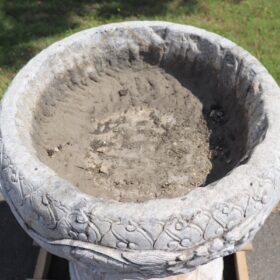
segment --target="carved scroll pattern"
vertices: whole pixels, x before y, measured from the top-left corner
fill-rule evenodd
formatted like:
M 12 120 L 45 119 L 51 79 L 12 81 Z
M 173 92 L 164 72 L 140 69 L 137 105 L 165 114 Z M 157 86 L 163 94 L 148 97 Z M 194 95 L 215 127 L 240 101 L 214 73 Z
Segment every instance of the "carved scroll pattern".
M 165 221 L 155 221 L 153 226 L 146 226 L 143 221 L 124 220 L 121 216 L 117 221 L 104 217 L 97 217 L 94 212 L 94 207 L 91 202 L 83 201 L 74 210 L 68 207 L 38 187 L 33 186 L 17 170 L 10 159 L 5 153 L 1 138 L 1 152 L 0 156 L 1 166 L 1 184 L 6 198 L 18 212 L 22 220 L 26 224 L 40 235 L 50 241 L 55 241 L 59 245 L 59 239 L 64 246 L 63 240 L 73 240 L 68 244 L 74 247 L 75 241 L 81 241 L 86 243 L 95 244 L 111 248 L 117 248 L 121 253 L 121 259 L 115 260 L 117 268 L 121 263 L 122 270 L 127 267 L 155 265 L 159 250 L 179 253 L 168 257 L 161 256 L 158 265 L 163 266 L 161 270 L 172 270 L 172 266 L 182 263 L 197 266 L 197 260 L 201 263 L 211 259 L 210 255 L 214 256 L 227 254 L 234 250 L 234 247 L 252 238 L 248 232 L 248 227 L 241 231 L 238 238 L 232 237 L 231 232 L 243 223 L 248 218 L 258 214 L 270 201 L 271 194 L 274 189 L 273 181 L 268 179 L 263 180 L 263 184 L 255 182 L 254 191 L 242 194 L 238 197 L 233 197 L 229 200 L 222 203 L 216 203 L 211 211 L 201 210 L 196 211 L 191 217 L 173 216 Z M 73 248 L 73 256 L 81 258 L 81 250 Z M 260 226 L 252 223 L 253 227 L 251 231 L 255 233 Z M 96 259 L 96 253 L 91 252 L 90 260 Z M 143 251 L 147 250 L 144 257 L 141 255 Z M 113 258 L 105 253 L 105 258 Z M 150 257 L 147 264 L 147 253 Z M 104 259 L 98 262 L 105 263 Z M 87 255 L 82 256 L 87 259 Z M 40 232 L 40 228 L 44 230 Z

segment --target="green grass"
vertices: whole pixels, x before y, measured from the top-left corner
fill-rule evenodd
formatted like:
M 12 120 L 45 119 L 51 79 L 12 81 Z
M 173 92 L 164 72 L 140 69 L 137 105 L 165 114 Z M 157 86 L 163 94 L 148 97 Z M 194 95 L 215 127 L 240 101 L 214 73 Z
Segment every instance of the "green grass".
M 280 0 L 274 0 L 164 0 L 92 0 L 0 0 L 0 96 L 2 95 L 17 72 L 26 62 L 44 48 L 56 41 L 80 30 L 110 22 L 142 19 L 171 21 L 201 27 L 222 35 L 234 41 L 257 57 L 268 69 L 279 84 L 280 82 Z

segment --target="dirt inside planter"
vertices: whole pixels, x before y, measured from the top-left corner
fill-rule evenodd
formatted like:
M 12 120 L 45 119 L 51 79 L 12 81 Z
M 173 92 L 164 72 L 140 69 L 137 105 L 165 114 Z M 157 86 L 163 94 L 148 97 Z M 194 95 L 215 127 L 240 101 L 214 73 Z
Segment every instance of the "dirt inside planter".
M 230 121 L 222 106 L 209 97 L 207 106 L 174 76 L 156 66 L 142 65 L 109 71 L 80 83 L 73 82 L 69 85 L 61 85 L 60 89 L 68 92 L 67 97 L 52 104 L 52 113 L 48 112 L 48 107 L 40 108 L 36 114 L 36 136 L 34 141 L 39 158 L 53 169 L 62 177 L 68 180 L 83 191 L 96 197 L 110 198 L 119 201 L 134 201 L 138 202 L 158 198 L 170 198 L 184 195 L 195 188 L 203 185 L 214 179 L 222 176 L 234 166 L 242 153 L 239 143 L 244 142 L 244 137 L 235 140 L 236 128 L 227 129 L 227 125 Z

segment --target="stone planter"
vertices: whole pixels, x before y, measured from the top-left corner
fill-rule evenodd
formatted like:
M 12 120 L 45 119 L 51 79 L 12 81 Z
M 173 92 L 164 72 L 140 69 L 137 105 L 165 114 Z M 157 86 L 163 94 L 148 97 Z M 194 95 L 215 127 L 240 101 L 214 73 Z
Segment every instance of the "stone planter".
M 164 22 L 128 22 L 107 25 L 80 32 L 52 45 L 32 59 L 16 76 L 2 100 L 1 125 L 1 190 L 18 221 L 28 234 L 47 250 L 70 261 L 73 280 L 79 278 L 78 271 L 90 273 L 112 273 L 112 279 L 145 279 L 168 276 L 188 272 L 203 264 L 236 251 L 245 243 L 252 239 L 279 200 L 280 152 L 278 148 L 280 125 L 280 91 L 276 83 L 261 64 L 247 52 L 230 41 L 215 34 L 193 27 Z M 205 97 L 211 88 L 215 100 L 222 104 L 230 125 L 237 126 L 240 122 L 242 130 L 236 127 L 233 139 L 242 139 L 243 150 L 238 152 L 233 165 L 219 178 L 214 176 L 205 187 L 195 189 L 181 197 L 152 199 L 141 202 L 121 202 L 89 195 L 64 179 L 40 159 L 36 142 L 38 130 L 38 108 L 42 106 L 44 115 L 52 115 L 52 101 L 58 96 L 65 98 L 61 85 L 65 84 L 74 92 L 79 88 L 95 82 L 102 73 L 129 65 L 136 61 L 158 66 L 166 71 L 174 69 L 187 79 L 193 81 L 193 91 L 203 83 Z

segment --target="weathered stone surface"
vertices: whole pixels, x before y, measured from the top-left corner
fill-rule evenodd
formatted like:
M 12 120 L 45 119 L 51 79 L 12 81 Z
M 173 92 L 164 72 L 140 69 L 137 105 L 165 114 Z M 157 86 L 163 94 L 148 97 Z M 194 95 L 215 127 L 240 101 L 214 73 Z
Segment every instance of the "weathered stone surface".
M 193 272 L 178 275 L 161 278 L 144 278 L 151 280 L 210 280 L 223 280 L 223 258 L 218 258 L 204 265 L 199 266 Z M 96 272 L 93 270 L 79 266 L 74 263 L 70 262 L 69 267 L 72 279 L 73 280 L 80 280 L 78 279 L 87 280 L 121 280 L 137 279 L 137 275 L 128 275 L 112 273 L 112 274 L 100 272 Z
M 51 252 L 79 264 L 105 271 L 116 271 L 127 274 L 137 275 L 137 279 L 141 279 L 185 273 L 216 258 L 233 253 L 245 243 L 252 239 L 278 201 L 280 193 L 280 151 L 278 147 L 280 127 L 280 90 L 276 83 L 257 59 L 230 41 L 215 34 L 193 27 L 164 22 L 129 22 L 102 26 L 81 32 L 54 44 L 36 56 L 18 73 L 3 98 L 1 117 L 1 184 L 3 194 L 20 224 L 39 244 Z M 238 101 L 246 107 L 248 126 L 247 157 L 226 176 L 204 188 L 197 188 L 184 197 L 153 200 L 142 203 L 121 203 L 92 197 L 81 192 L 68 182 L 57 176 L 55 172 L 38 160 L 31 138 L 33 114 L 41 96 L 58 83 L 80 84 L 89 79 L 97 79 L 97 73 L 109 67 L 118 66 L 120 57 L 123 64 L 126 59 L 147 59 L 153 64 L 181 63 L 186 72 L 211 73 L 225 98 L 235 95 Z

